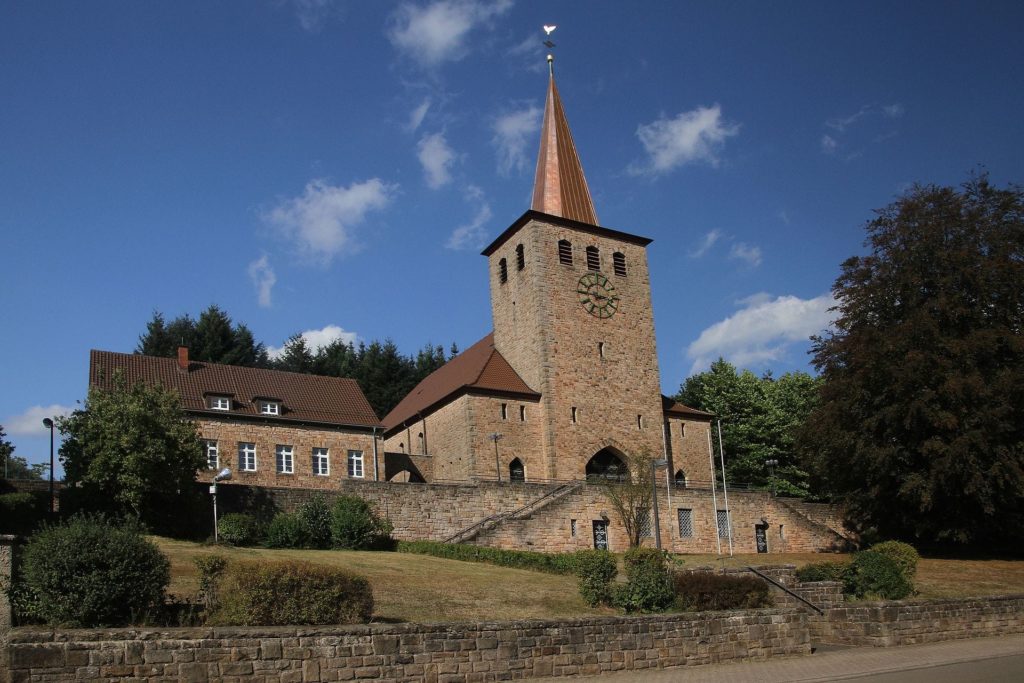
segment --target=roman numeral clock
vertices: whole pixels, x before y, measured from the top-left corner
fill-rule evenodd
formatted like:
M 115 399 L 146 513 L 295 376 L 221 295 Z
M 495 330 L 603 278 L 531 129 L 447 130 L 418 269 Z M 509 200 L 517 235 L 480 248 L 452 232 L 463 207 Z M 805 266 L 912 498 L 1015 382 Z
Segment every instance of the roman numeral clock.
M 598 272 L 588 272 L 580 278 L 577 288 L 580 303 L 587 312 L 600 319 L 609 318 L 616 312 L 619 300 L 614 286 L 605 276 Z

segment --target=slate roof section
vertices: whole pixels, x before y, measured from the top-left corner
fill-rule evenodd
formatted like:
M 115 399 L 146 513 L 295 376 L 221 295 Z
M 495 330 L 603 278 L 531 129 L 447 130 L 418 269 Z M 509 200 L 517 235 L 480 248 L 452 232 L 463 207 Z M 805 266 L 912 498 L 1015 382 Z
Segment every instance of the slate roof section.
M 179 368 L 178 359 L 92 350 L 90 354 L 89 385 L 105 388 L 111 385 L 114 372 L 120 370 L 129 384 L 141 381 L 149 385 L 159 384 L 178 393 L 184 409 L 190 413 L 227 418 L 258 418 L 271 421 L 314 423 L 338 427 L 355 427 L 369 429 L 382 425 L 355 380 L 349 379 L 192 361 L 186 370 Z M 211 395 L 226 396 L 232 398 L 232 409 L 228 411 L 212 410 L 207 407 L 206 397 Z M 258 401 L 268 398 L 282 402 L 281 416 L 260 415 Z
M 476 392 L 535 399 L 541 396 L 529 387 L 495 348 L 492 332 L 421 381 L 382 421 L 387 433 L 411 419 L 428 412 L 440 404 L 463 393 Z
M 702 419 L 710 421 L 714 416 L 713 414 L 686 406 L 662 394 L 663 412 L 667 415 L 693 419 Z

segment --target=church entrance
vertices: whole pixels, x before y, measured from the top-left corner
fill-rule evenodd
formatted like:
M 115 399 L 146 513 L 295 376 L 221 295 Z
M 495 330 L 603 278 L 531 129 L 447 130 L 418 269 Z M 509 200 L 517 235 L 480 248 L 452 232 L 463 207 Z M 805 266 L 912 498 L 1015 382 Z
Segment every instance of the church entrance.
M 586 465 L 586 476 L 587 480 L 596 479 L 603 479 L 624 480 L 630 475 L 621 453 L 611 448 L 604 448 L 593 456 Z

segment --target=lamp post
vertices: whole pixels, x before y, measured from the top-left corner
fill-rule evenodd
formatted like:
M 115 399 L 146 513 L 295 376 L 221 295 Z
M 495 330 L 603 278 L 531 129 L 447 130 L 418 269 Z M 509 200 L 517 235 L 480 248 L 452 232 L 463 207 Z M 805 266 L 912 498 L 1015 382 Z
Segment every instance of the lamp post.
M 43 419 L 43 423 L 44 427 L 48 428 L 50 432 L 50 459 L 49 482 L 49 504 L 51 517 L 55 513 L 54 494 L 54 429 L 55 425 L 54 420 L 48 417 Z
M 219 526 L 217 510 L 217 485 L 219 481 L 226 481 L 231 479 L 232 475 L 230 468 L 225 467 L 215 476 L 209 490 L 212 496 L 215 539 L 215 543 L 219 542 Z
M 661 466 L 665 466 L 669 463 L 667 459 L 651 460 L 652 494 L 652 501 L 655 541 L 657 550 L 661 550 L 662 547 L 660 535 L 660 525 L 657 498 L 657 492 L 656 469 Z
M 774 469 L 778 464 L 778 459 L 766 459 L 765 464 L 769 470 L 769 476 L 771 488 L 772 495 L 775 496 L 776 494 L 776 488 L 774 478 Z
M 504 437 L 499 433 L 492 433 L 487 437 L 494 442 L 496 471 L 497 481 L 501 483 L 501 474 L 498 449 L 498 441 Z

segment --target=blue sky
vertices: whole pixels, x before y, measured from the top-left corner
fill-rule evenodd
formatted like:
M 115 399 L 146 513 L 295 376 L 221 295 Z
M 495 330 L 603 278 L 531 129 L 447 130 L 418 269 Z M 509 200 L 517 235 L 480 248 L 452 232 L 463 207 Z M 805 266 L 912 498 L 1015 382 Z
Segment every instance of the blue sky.
M 37 462 L 49 457 L 41 417 L 71 409 L 86 393 L 89 348 L 130 352 L 154 309 L 170 318 L 218 304 L 271 347 L 302 331 L 314 342 L 339 336 L 369 340 L 390 337 L 408 354 L 429 341 L 466 348 L 491 329 L 484 246 L 528 208 L 547 75 L 541 25 L 555 24 L 556 78 L 602 225 L 654 238 L 649 253 L 662 385 L 667 393 L 719 355 L 758 372 L 809 369 L 806 337 L 828 325 L 829 290 L 845 258 L 863 251 L 863 224 L 914 182 L 956 184 L 983 167 L 998 185 L 1024 181 L 1024 53 L 1019 44 L 1024 8 L 1019 2 L 643 2 L 243 0 L 214 2 L 6 2 L 0 10 L 0 228 L 3 238 L 0 420 L 21 456 Z

